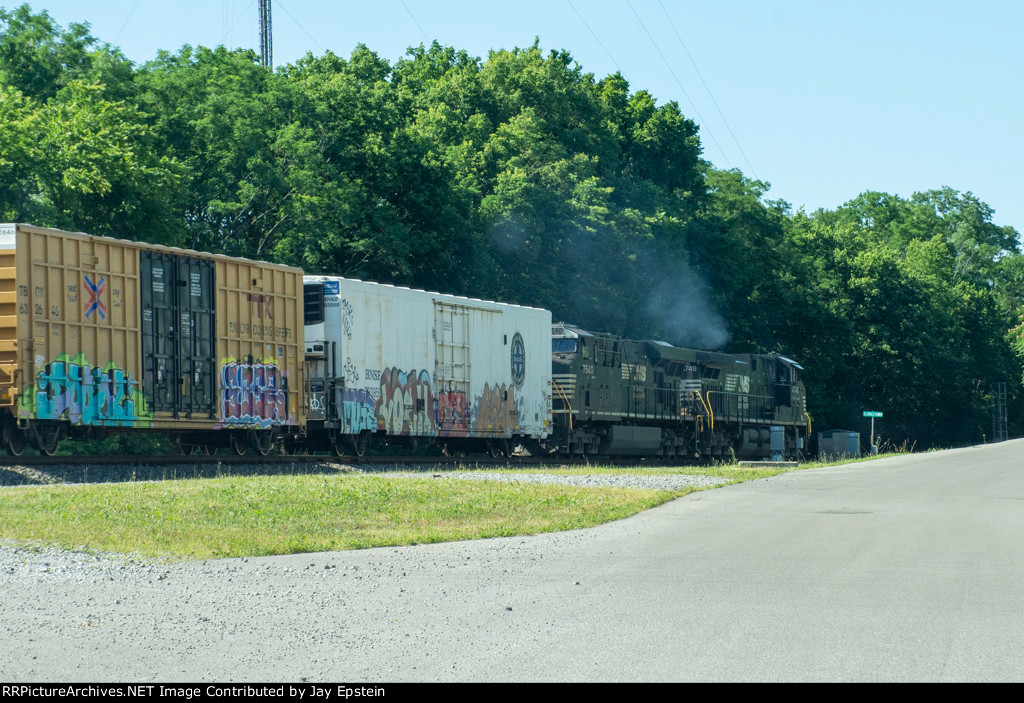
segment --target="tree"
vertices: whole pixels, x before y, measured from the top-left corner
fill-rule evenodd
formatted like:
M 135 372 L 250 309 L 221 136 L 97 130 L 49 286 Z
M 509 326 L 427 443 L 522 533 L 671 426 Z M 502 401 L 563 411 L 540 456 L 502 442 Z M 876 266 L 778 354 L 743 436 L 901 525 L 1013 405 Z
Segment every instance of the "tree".
M 46 11 L 34 15 L 29 5 L 24 4 L 13 10 L 0 9 L 0 84 L 14 88 L 30 99 L 43 102 L 56 96 L 59 91 L 75 80 L 103 86 L 104 98 L 115 101 L 130 97 L 132 74 L 131 65 L 120 52 L 107 44 L 102 44 L 90 34 L 88 24 L 71 23 L 66 30 L 54 23 Z

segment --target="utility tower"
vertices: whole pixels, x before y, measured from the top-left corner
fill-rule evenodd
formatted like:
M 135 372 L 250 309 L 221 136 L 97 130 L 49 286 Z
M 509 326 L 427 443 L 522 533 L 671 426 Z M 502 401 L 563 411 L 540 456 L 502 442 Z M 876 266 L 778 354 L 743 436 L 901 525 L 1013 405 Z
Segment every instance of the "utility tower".
M 272 33 L 271 4 L 272 0 L 259 0 L 259 16 L 260 46 L 261 64 L 269 68 L 273 69 L 272 46 Z

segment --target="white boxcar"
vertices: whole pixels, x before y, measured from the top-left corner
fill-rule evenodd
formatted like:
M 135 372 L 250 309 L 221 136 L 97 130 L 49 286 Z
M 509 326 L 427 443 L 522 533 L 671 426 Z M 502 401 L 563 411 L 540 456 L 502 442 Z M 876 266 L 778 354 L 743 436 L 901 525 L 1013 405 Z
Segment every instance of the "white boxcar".
M 310 434 L 323 430 L 333 438 L 380 434 L 415 437 L 460 437 L 493 440 L 548 437 L 551 426 L 551 314 L 547 310 L 484 301 L 338 277 L 307 275 L 304 279 L 306 306 L 305 337 L 310 388 Z

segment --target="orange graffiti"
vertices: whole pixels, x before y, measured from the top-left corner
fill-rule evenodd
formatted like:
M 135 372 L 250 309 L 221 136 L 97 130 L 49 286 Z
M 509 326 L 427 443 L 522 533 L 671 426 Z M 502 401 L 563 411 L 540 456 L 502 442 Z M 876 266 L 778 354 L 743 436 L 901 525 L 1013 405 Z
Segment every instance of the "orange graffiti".
M 429 374 L 425 371 L 402 372 L 398 369 L 391 368 L 383 371 L 380 384 L 381 393 L 375 408 L 379 429 L 393 435 L 424 436 L 434 434 L 434 401 Z
M 513 386 L 497 385 L 492 389 L 489 385 L 485 384 L 476 415 L 475 426 L 479 433 L 500 433 L 508 436 L 517 424 L 518 414 L 515 408 L 515 392 Z

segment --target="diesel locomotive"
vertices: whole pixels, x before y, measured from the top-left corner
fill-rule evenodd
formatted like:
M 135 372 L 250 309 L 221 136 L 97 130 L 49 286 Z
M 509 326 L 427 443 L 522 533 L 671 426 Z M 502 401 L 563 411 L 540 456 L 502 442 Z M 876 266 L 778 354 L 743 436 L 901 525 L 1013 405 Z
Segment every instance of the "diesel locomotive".
M 800 375 L 802 367 L 791 359 L 776 355 L 733 355 L 680 348 L 655 340 L 634 341 L 606 334 L 594 334 L 568 324 L 556 324 L 552 331 L 553 431 L 547 443 L 558 453 L 581 455 L 652 456 L 722 459 L 796 459 L 811 433 L 805 391 Z

